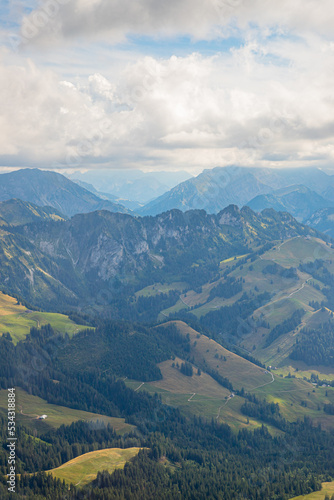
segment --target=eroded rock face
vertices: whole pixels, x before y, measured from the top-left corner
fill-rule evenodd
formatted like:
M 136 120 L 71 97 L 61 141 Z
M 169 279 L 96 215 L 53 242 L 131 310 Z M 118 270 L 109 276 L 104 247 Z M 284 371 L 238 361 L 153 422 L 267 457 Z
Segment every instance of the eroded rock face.
M 241 227 L 244 221 L 244 219 L 241 212 L 237 206 L 233 205 L 232 205 L 228 207 L 227 207 L 222 211 L 218 214 L 219 220 L 219 224 L 221 225 L 225 225 L 233 227 Z
M 58 254 L 56 249 L 57 247 L 57 245 L 49 241 L 48 241 L 43 240 L 39 242 L 39 247 L 41 251 L 51 256 L 56 257 Z
M 226 225 L 234 227 L 240 226 L 241 224 L 241 220 L 231 214 L 225 213 L 227 214 L 224 214 L 220 217 L 219 222 L 220 225 Z
M 98 240 L 97 245 L 93 247 L 90 253 L 90 257 L 86 263 L 85 267 L 88 272 L 92 268 L 96 268 L 97 273 L 100 278 L 105 281 L 113 277 L 117 274 L 117 271 L 123 260 L 124 256 L 124 248 L 119 243 L 107 238 L 105 235 L 101 235 Z

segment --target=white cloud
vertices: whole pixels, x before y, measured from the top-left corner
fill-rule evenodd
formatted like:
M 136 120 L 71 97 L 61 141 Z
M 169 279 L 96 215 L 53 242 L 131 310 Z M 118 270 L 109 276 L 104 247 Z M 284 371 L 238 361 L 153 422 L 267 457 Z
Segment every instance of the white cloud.
M 254 164 L 303 165 L 314 162 L 325 165 L 332 163 L 334 158 L 333 138 L 334 132 L 334 84 L 333 43 L 313 35 L 303 40 L 269 39 L 261 43 L 253 39 L 239 49 L 209 57 L 198 54 L 181 57 L 158 58 L 142 57 L 115 73 L 112 66 L 102 74 L 97 72 L 80 79 L 62 76 L 18 56 L 14 65 L 3 58 L 0 70 L 0 91 L 3 103 L 0 114 L 0 147 L 3 165 L 37 164 L 49 167 L 89 166 L 102 163 L 116 167 L 140 166 L 200 169 L 229 163 Z
M 40 3 L 23 0 L 15 0 L 15 12 L 25 13 L 30 6 L 36 6 L 27 16 L 23 14 L 20 35 L 10 35 L 12 48 L 18 49 L 14 61 L 8 62 L 5 53 L 0 68 L 0 90 L 3 102 L 0 112 L 0 158 L 3 165 L 90 166 L 102 163 L 116 167 L 125 166 L 187 168 L 197 169 L 230 163 L 247 164 L 303 165 L 313 162 L 327 166 L 334 160 L 334 44 L 333 40 L 334 11 L 331 0 L 280 0 L 137 0 L 46 0 Z M 233 34 L 246 42 L 242 47 L 210 57 L 196 54 L 179 57 L 143 57 L 130 50 L 111 49 L 101 42 L 98 48 L 87 45 L 87 40 L 98 39 L 112 43 L 126 40 L 131 34 L 159 38 L 187 35 L 196 40 L 212 40 Z M 50 45 L 63 46 L 61 42 L 67 42 L 66 51 L 46 52 Z M 28 52 L 35 62 L 25 59 Z M 71 40 L 79 44 L 74 49 Z M 84 48 L 78 40 L 85 40 Z M 55 69 L 46 69 L 46 63 Z
M 331 37 L 333 33 L 334 13 L 332 0 L 294 0 L 239 0 L 163 0 L 47 0 L 28 15 L 23 17 L 21 28 L 21 36 L 24 43 L 37 42 L 45 43 L 71 39 L 79 37 L 102 37 L 112 42 L 123 41 L 128 35 L 163 36 L 188 35 L 196 39 L 209 39 L 230 34 L 236 28 L 242 29 L 255 24 L 268 34 L 273 29 L 282 32 L 287 30 L 302 33 L 319 33 Z

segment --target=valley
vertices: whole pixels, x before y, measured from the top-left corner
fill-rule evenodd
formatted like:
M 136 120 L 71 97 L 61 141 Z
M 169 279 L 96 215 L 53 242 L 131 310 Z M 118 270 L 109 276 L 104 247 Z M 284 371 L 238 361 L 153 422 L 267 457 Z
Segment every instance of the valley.
M 243 428 L 258 428 L 264 423 L 259 419 L 250 419 L 241 412 L 241 408 L 245 401 L 242 390 L 254 394 L 270 403 L 278 403 L 280 407 L 283 417 L 290 421 L 294 421 L 305 416 L 311 418 L 315 425 L 319 424 L 326 429 L 334 429 L 334 421 L 332 416 L 323 412 L 324 404 L 334 404 L 334 390 L 330 387 L 316 387 L 303 379 L 305 375 L 298 379 L 298 372 L 293 372 L 293 376 L 285 375 L 283 379 L 280 371 L 269 372 L 265 369 L 257 366 L 225 349 L 213 340 L 197 332 L 181 321 L 173 323 L 184 336 L 189 335 L 191 347 L 188 358 L 192 360 L 193 376 L 185 376 L 179 369 L 184 360 L 178 358 L 158 364 L 162 374 L 162 380 L 139 384 L 137 381 L 125 380 L 126 385 L 132 389 L 152 393 L 157 392 L 166 404 L 177 407 L 187 415 L 192 414 L 206 418 L 214 418 L 218 421 L 226 423 L 236 430 Z M 217 373 L 232 384 L 232 389 L 225 388 L 209 375 L 212 370 L 214 378 Z M 271 425 L 268 429 L 275 434 L 280 430 Z
M 171 489 L 187 470 L 192 478 L 186 486 L 193 489 L 198 474 L 208 474 L 207 456 L 214 460 L 225 482 L 211 478 L 210 483 L 225 489 L 225 498 L 236 498 L 234 480 L 227 480 L 234 462 L 245 475 L 245 449 L 259 447 L 246 466 L 255 471 L 259 464 L 264 474 L 285 475 L 285 499 L 292 498 L 293 493 L 314 491 L 330 478 L 331 460 L 311 463 L 311 444 L 317 442 L 317 457 L 332 450 L 334 394 L 334 373 L 333 368 L 334 250 L 329 239 L 285 214 L 268 209 L 259 214 L 246 207 L 229 206 L 214 216 L 198 210 L 184 213 L 175 209 L 152 218 L 100 211 L 54 220 L 51 212 L 41 211 L 29 219 L 32 207 L 12 202 L 1 233 L 0 269 L 5 286 L 0 294 L 0 347 L 3 361 L 0 367 L 0 420 L 5 422 L 8 384 L 16 387 L 17 426 L 22 444 L 19 450 L 19 473 L 28 472 L 28 482 L 61 480 L 73 497 L 102 487 L 115 488 L 131 483 L 135 471 L 141 463 L 141 480 L 150 482 L 152 474 L 163 478 Z M 269 483 L 278 500 L 282 484 L 265 479 L 261 488 L 263 500 Z M 313 473 L 306 477 L 299 464 L 302 454 Z M 287 460 L 291 465 L 290 478 L 282 469 Z M 250 498 L 260 486 L 248 483 Z M 278 454 L 282 468 L 273 468 Z M 39 477 L 35 472 L 44 471 L 47 475 Z

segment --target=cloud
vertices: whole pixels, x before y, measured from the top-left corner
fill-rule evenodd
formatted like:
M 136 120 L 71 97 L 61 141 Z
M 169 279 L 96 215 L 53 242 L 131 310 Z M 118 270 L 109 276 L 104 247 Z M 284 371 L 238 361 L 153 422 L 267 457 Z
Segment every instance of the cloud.
M 332 37 L 334 17 L 332 0 L 322 0 L 321 4 L 316 0 L 280 0 L 209 0 L 168 0 L 142 0 L 138 1 L 128 0 L 47 0 L 22 18 L 20 37 L 23 43 L 35 42 L 44 44 L 64 40 L 72 40 L 79 37 L 104 38 L 111 42 L 123 41 L 130 35 L 140 35 L 156 37 L 190 36 L 195 39 L 213 39 L 220 36 L 227 36 L 237 29 L 244 29 L 251 26 L 257 26 L 268 33 L 273 30 L 279 32 L 316 33 Z
M 116 73 L 112 67 L 80 79 L 69 77 L 65 78 L 55 72 L 18 57 L 15 65 L 3 57 L 0 69 L 0 90 L 3 104 L 0 115 L 0 145 L 2 165 L 20 165 L 33 164 L 50 168 L 89 167 L 99 164 L 113 167 L 188 168 L 198 169 L 231 163 L 243 165 L 330 165 L 334 158 L 334 67 L 333 63 L 334 47 L 331 42 L 314 35 L 306 40 L 268 38 L 264 43 L 253 39 L 240 48 L 208 57 L 196 53 L 181 57 L 174 56 L 166 58 L 140 57 Z

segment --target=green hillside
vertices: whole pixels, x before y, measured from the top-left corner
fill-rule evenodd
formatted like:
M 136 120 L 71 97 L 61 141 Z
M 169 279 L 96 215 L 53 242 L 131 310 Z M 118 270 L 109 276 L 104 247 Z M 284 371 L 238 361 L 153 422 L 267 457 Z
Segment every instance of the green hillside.
M 245 398 L 239 395 L 231 394 L 231 390 L 221 386 L 210 374 L 214 371 L 231 382 L 234 389 L 239 390 L 244 389 L 248 392 L 269 403 L 278 403 L 283 417 L 291 422 L 302 419 L 306 416 L 312 419 L 315 425 L 319 424 L 326 429 L 334 429 L 334 421 L 332 417 L 324 411 L 324 404 L 334 404 L 334 388 L 324 387 L 316 387 L 310 383 L 294 376 L 282 378 L 281 374 L 274 372 L 270 373 L 224 348 L 213 340 L 197 332 L 183 322 L 178 321 L 165 324 L 161 327 L 172 324 L 176 325 L 180 333 L 185 336 L 189 336 L 190 344 L 189 359 L 193 360 L 193 376 L 185 376 L 180 369 L 181 365 L 185 361 L 177 357 L 158 364 L 163 378 L 159 381 L 145 382 L 126 380 L 126 384 L 134 390 L 141 392 L 158 393 L 164 402 L 179 409 L 187 416 L 195 415 L 204 418 L 226 423 L 236 431 L 243 428 L 254 429 L 260 427 L 263 423 L 260 418 L 249 418 L 240 410 L 245 402 Z M 273 425 L 269 425 L 270 432 L 276 434 L 280 431 Z M 200 375 L 197 374 L 200 367 Z
M 118 434 L 123 434 L 131 431 L 134 427 L 125 423 L 124 418 L 119 418 L 109 417 L 105 415 L 79 410 L 53 404 L 50 404 L 41 398 L 30 394 L 18 387 L 16 391 L 17 422 L 24 425 L 26 427 L 39 432 L 45 432 L 51 429 L 56 429 L 63 425 L 69 425 L 74 422 L 82 420 L 86 422 L 103 422 L 112 426 Z M 7 411 L 8 397 L 7 391 L 0 389 L 0 410 L 4 415 Z M 44 421 L 37 418 L 43 415 L 48 415 Z
M 226 349 L 212 339 L 200 334 L 183 322 L 175 322 L 176 326 L 184 336 L 189 335 L 190 341 L 190 357 L 194 359 L 199 366 L 207 366 L 211 369 L 216 370 L 220 375 L 229 379 L 235 389 L 239 389 L 243 388 L 250 391 L 259 386 L 267 384 L 272 381 L 272 375 L 262 368 L 237 355 Z
M 187 325 L 181 322 L 177 322 L 178 329 L 185 335 L 189 334 L 191 341 L 191 356 L 200 363 L 204 360 L 207 366 L 218 371 L 223 376 L 228 378 L 232 383 L 234 388 L 239 389 L 243 388 L 248 391 L 264 397 L 270 402 L 274 401 L 279 403 L 283 414 L 290 422 L 306 415 L 326 427 L 334 428 L 334 422 L 332 416 L 324 413 L 323 408 L 325 403 L 334 403 L 334 388 L 316 388 L 308 382 L 295 378 L 283 378 L 276 376 L 275 372 L 267 373 L 263 369 L 228 351 L 211 339 L 199 334 Z M 301 405 L 302 401 L 306 402 L 306 406 Z
M 17 199 L 13 199 L 0 202 L 0 217 L 2 221 L 0 225 L 5 225 L 16 226 L 44 220 L 52 220 L 57 221 L 66 220 L 67 217 L 54 208 L 45 206 L 43 207 Z
M 80 456 L 66 463 L 55 469 L 47 471 L 49 473 L 54 477 L 69 484 L 73 484 L 83 486 L 93 481 L 96 477 L 99 471 L 106 470 L 110 473 L 119 468 L 123 468 L 125 464 L 139 453 L 140 448 L 135 448 L 123 449 L 113 448 L 111 449 L 97 450 Z
M 55 332 L 64 334 L 67 333 L 71 336 L 90 327 L 76 324 L 65 315 L 54 313 L 48 313 L 36 311 L 31 311 L 24 306 L 20 305 L 16 299 L 0 292 L 0 335 L 6 333 L 10 333 L 14 343 L 24 339 L 29 332 L 31 327 L 39 327 L 50 323 Z
M 334 273 L 334 249 L 319 238 L 297 236 L 277 243 L 268 251 L 249 257 L 227 259 L 221 263 L 220 277 L 215 281 L 208 282 L 195 290 L 189 289 L 185 292 L 181 292 L 175 305 L 161 311 L 158 319 L 163 322 L 169 317 L 181 315 L 185 318 L 194 318 L 213 331 L 214 337 L 222 332 L 225 343 L 235 344 L 265 364 L 282 369 L 286 366 L 299 367 L 299 363 L 289 358 L 296 345 L 303 337 L 305 329 L 319 329 L 323 323 L 333 321 L 332 302 L 328 281 Z M 215 290 L 228 291 L 233 282 L 242 284 L 242 291 L 221 296 Z M 301 310 L 301 319 L 290 329 L 283 326 Z M 334 376 L 334 372 L 324 367 L 319 367 L 318 371 L 328 374 L 330 379 Z M 310 370 L 317 370 L 316 366 L 310 366 Z M 257 297 L 262 303 L 258 308 Z M 266 300 L 260 299 L 266 294 Z M 329 304 L 326 309 L 322 304 Z M 225 328 L 219 328 L 222 323 Z

